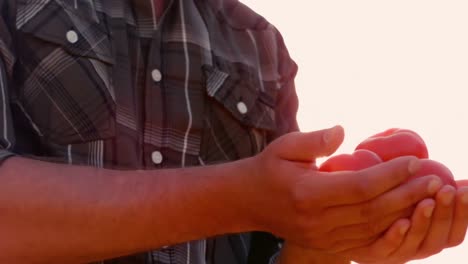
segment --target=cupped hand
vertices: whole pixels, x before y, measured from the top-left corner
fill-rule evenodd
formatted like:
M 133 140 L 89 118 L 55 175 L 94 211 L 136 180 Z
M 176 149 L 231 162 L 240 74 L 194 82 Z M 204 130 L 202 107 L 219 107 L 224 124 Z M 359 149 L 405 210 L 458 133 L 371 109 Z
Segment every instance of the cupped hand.
M 329 173 L 316 171 L 315 158 L 331 155 L 339 147 L 344 137 L 344 131 L 340 126 L 335 128 L 307 133 L 291 133 L 279 138 L 270 144 L 262 153 L 251 159 L 249 164 L 251 173 L 246 181 L 245 192 L 251 202 L 245 205 L 257 230 L 270 232 L 300 246 L 328 252 L 341 251 L 366 245 L 373 241 L 399 219 L 410 216 L 415 205 L 422 200 L 433 196 L 440 189 L 442 184 L 439 178 L 431 175 L 415 179 L 406 184 L 402 184 L 418 171 L 418 160 L 413 157 L 401 157 L 363 170 Z

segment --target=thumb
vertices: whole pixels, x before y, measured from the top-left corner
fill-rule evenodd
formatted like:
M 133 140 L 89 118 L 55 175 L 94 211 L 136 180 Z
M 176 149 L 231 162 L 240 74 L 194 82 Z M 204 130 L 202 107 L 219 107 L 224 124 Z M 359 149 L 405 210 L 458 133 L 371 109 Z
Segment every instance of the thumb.
M 308 162 L 313 161 L 317 158 L 321 157 L 328 156 L 335 152 L 344 140 L 344 129 L 340 126 L 336 126 L 331 128 L 327 129 L 304 133 L 300 132 L 295 132 L 287 134 L 277 139 L 274 147 L 278 156 L 283 159 L 294 161 L 299 161 Z

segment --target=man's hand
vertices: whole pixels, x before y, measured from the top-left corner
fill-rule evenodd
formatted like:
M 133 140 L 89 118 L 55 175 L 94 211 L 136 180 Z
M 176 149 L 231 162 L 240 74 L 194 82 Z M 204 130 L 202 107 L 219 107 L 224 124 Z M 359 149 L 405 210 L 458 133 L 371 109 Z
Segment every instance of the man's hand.
M 336 254 L 323 252 L 322 250 L 309 249 L 296 245 L 292 243 L 286 242 L 282 248 L 278 259 L 277 260 L 276 264 L 324 264 L 322 263 L 331 264 L 350 264 L 351 262 L 348 257 L 342 256 Z
M 436 206 L 430 223 L 423 224 L 417 219 L 413 220 L 413 230 L 421 230 L 419 235 L 405 241 L 397 250 L 385 258 L 387 261 L 379 261 L 376 263 L 389 264 L 397 264 L 404 263 L 411 260 L 426 258 L 439 253 L 446 248 L 456 246 L 462 243 L 464 239 L 468 225 L 468 188 L 464 187 L 456 190 L 451 186 L 446 186 L 436 195 Z M 411 229 L 407 236 L 411 236 Z M 422 230 L 426 230 L 425 235 Z
M 431 217 L 434 210 L 435 202 L 431 199 L 425 199 L 417 205 L 411 220 L 407 219 L 401 219 L 395 222 L 384 234 L 368 245 L 363 247 L 352 249 L 334 253 L 326 253 L 320 250 L 306 249 L 287 242 L 281 254 L 280 264 L 287 264 L 291 263 L 300 264 L 329 263 L 346 264 L 351 262 L 351 260 L 361 263 L 387 263 L 390 257 L 393 257 L 392 261 L 395 261 L 396 256 L 401 257 L 398 251 L 404 245 L 412 245 L 419 244 L 424 238 L 428 231 L 431 221 Z M 388 262 L 389 263 L 398 263 L 396 262 Z
M 271 144 L 259 155 L 251 159 L 251 165 L 255 173 L 245 187 L 245 193 L 252 202 L 246 206 L 258 230 L 268 231 L 284 238 L 300 246 L 331 252 L 364 246 L 373 241 L 397 220 L 411 215 L 415 204 L 426 198 L 431 197 L 441 188 L 441 180 L 435 176 L 420 177 L 403 185 L 401 184 L 418 170 L 418 162 L 416 158 L 402 157 L 361 171 L 328 173 L 315 171 L 315 158 L 332 154 L 343 141 L 344 133 L 341 127 L 308 133 L 292 133 L 279 138 Z
M 451 186 L 446 186 L 437 193 L 435 200 L 427 198 L 418 204 L 411 220 L 401 219 L 394 223 L 386 233 L 368 245 L 360 248 L 351 249 L 333 254 L 317 250 L 306 249 L 289 243 L 283 248 L 281 255 L 281 264 L 293 263 L 298 264 L 329 263 L 348 263 L 352 260 L 359 263 L 398 264 L 405 263 L 412 260 L 426 258 L 438 253 L 444 249 L 461 244 L 464 239 L 468 225 L 468 187 L 459 188 L 456 192 Z

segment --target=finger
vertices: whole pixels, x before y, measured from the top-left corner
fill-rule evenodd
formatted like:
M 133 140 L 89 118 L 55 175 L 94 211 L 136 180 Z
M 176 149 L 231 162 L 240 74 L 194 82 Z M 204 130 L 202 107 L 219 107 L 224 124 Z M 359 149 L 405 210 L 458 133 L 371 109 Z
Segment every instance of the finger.
M 340 126 L 335 126 L 335 127 L 327 129 L 305 133 L 298 132 L 290 133 L 278 139 L 272 144 L 277 155 L 281 158 L 292 161 L 304 161 L 309 162 L 321 157 L 328 156 L 336 151 L 343 141 L 344 137 L 344 129 Z
M 379 263 L 403 263 L 408 260 L 408 256 L 412 256 L 416 253 L 426 234 L 430 227 L 432 212 L 434 211 L 435 201 L 431 199 L 425 199 L 418 204 L 411 218 L 411 223 L 409 229 L 405 230 L 404 222 L 399 223 L 402 234 L 406 232 L 402 241 L 398 236 L 395 224 L 378 240 L 370 245 L 360 248 L 348 250 L 342 253 L 352 259 L 361 263 L 370 262 L 375 264 L 377 260 Z
M 337 254 L 335 255 L 342 254 L 340 253 L 351 249 L 364 247 L 371 244 L 376 241 L 379 237 L 375 236 L 370 238 L 354 239 L 345 239 L 336 241 L 330 246 L 329 246 L 327 251 L 332 254 Z
M 412 180 L 407 183 L 396 188 L 370 201 L 358 204 L 352 205 L 329 207 L 324 211 L 323 218 L 333 224 L 333 219 L 341 219 L 342 226 L 346 225 L 374 223 L 383 216 L 390 216 L 395 213 L 415 205 L 420 201 L 426 198 L 431 197 L 442 187 L 442 182 L 438 176 L 426 176 Z M 391 222 L 406 216 L 396 215 L 395 219 L 391 219 Z
M 378 258 L 382 258 L 386 257 L 390 255 L 394 252 L 403 244 L 405 236 L 409 230 L 411 225 L 410 220 L 406 219 L 402 219 L 395 222 L 381 238 L 374 243 L 371 247 L 371 252 L 373 252 L 374 256 Z
M 464 187 L 468 187 L 468 180 L 457 180 L 456 183 L 458 188 Z
M 429 230 L 431 223 L 431 221 L 435 206 L 435 201 L 432 199 L 425 199 L 418 204 L 411 219 L 411 226 L 408 232 L 402 245 L 396 251 L 392 253 L 392 258 L 398 260 L 402 260 L 407 261 L 407 258 L 414 256 L 418 251 L 426 236 Z
M 352 172 L 337 172 L 331 173 L 317 172 L 315 176 L 325 177 L 329 180 L 323 181 L 324 187 L 314 193 L 315 196 L 320 198 L 325 204 L 329 206 L 359 203 L 370 200 L 396 187 L 401 184 L 418 171 L 419 167 L 419 160 L 414 157 L 401 157 L 382 163 L 360 171 Z M 310 184 L 314 184 L 312 178 Z M 330 190 L 338 190 L 331 193 Z
M 352 249 L 341 253 L 346 256 L 353 255 L 352 259 L 360 263 L 369 261 L 372 262 L 376 260 L 382 260 L 393 253 L 395 251 L 401 246 L 404 240 L 405 236 L 409 229 L 411 224 L 410 220 L 406 219 L 400 219 L 395 222 L 387 231 L 384 235 L 379 238 L 371 244 L 361 248 L 357 249 Z
M 401 242 L 397 242 L 403 239 L 404 235 L 409 228 L 410 220 L 402 218 L 391 223 L 387 229 L 387 231 L 375 236 L 367 238 L 361 237 L 357 237 L 353 239 L 342 240 L 338 240 L 334 243 L 332 247 L 335 252 L 339 252 L 354 248 L 358 248 L 363 247 L 367 245 L 373 245 L 379 241 L 381 243 L 384 241 L 388 242 L 390 244 L 398 244 L 395 246 L 399 246 Z M 383 241 L 382 238 L 385 238 Z
M 415 205 L 422 200 L 428 198 L 433 197 L 441 188 L 443 184 L 439 177 L 432 175 L 429 176 L 421 177 L 412 180 L 406 184 L 400 186 L 384 194 L 370 202 L 367 202 L 368 206 L 364 206 L 361 212 L 361 216 L 363 216 L 365 221 L 367 215 L 367 221 L 373 221 L 380 216 L 389 214 L 400 211 L 404 209 Z
M 379 219 L 375 219 L 375 221 L 370 221 L 366 223 L 362 223 L 349 225 L 340 227 L 335 229 L 329 233 L 330 241 L 338 240 L 337 241 L 345 239 L 364 239 L 380 235 L 399 219 L 407 218 L 411 217 L 415 207 L 409 207 L 397 212 L 391 213 L 393 214 L 383 216 Z
M 451 231 L 449 237 L 447 246 L 452 247 L 457 246 L 462 243 L 465 237 L 468 225 L 468 187 L 462 187 L 457 190 L 455 205 L 454 216 Z
M 417 257 L 422 258 L 427 257 L 438 253 L 444 249 L 447 245 L 450 233 L 452 222 L 455 203 L 454 202 L 456 191 L 453 186 L 447 185 L 442 188 L 436 195 L 436 205 L 434 213 L 432 219 L 431 226 L 426 237 L 421 246 L 420 251 Z

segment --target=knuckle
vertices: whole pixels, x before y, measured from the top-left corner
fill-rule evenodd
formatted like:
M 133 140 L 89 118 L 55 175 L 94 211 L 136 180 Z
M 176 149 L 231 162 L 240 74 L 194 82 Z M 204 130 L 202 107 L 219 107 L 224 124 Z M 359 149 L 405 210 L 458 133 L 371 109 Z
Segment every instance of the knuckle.
M 353 195 L 363 200 L 367 200 L 371 198 L 372 192 L 370 181 L 368 176 L 362 172 L 357 172 L 357 174 L 355 175 L 357 179 L 356 183 L 352 186 L 352 189 Z

